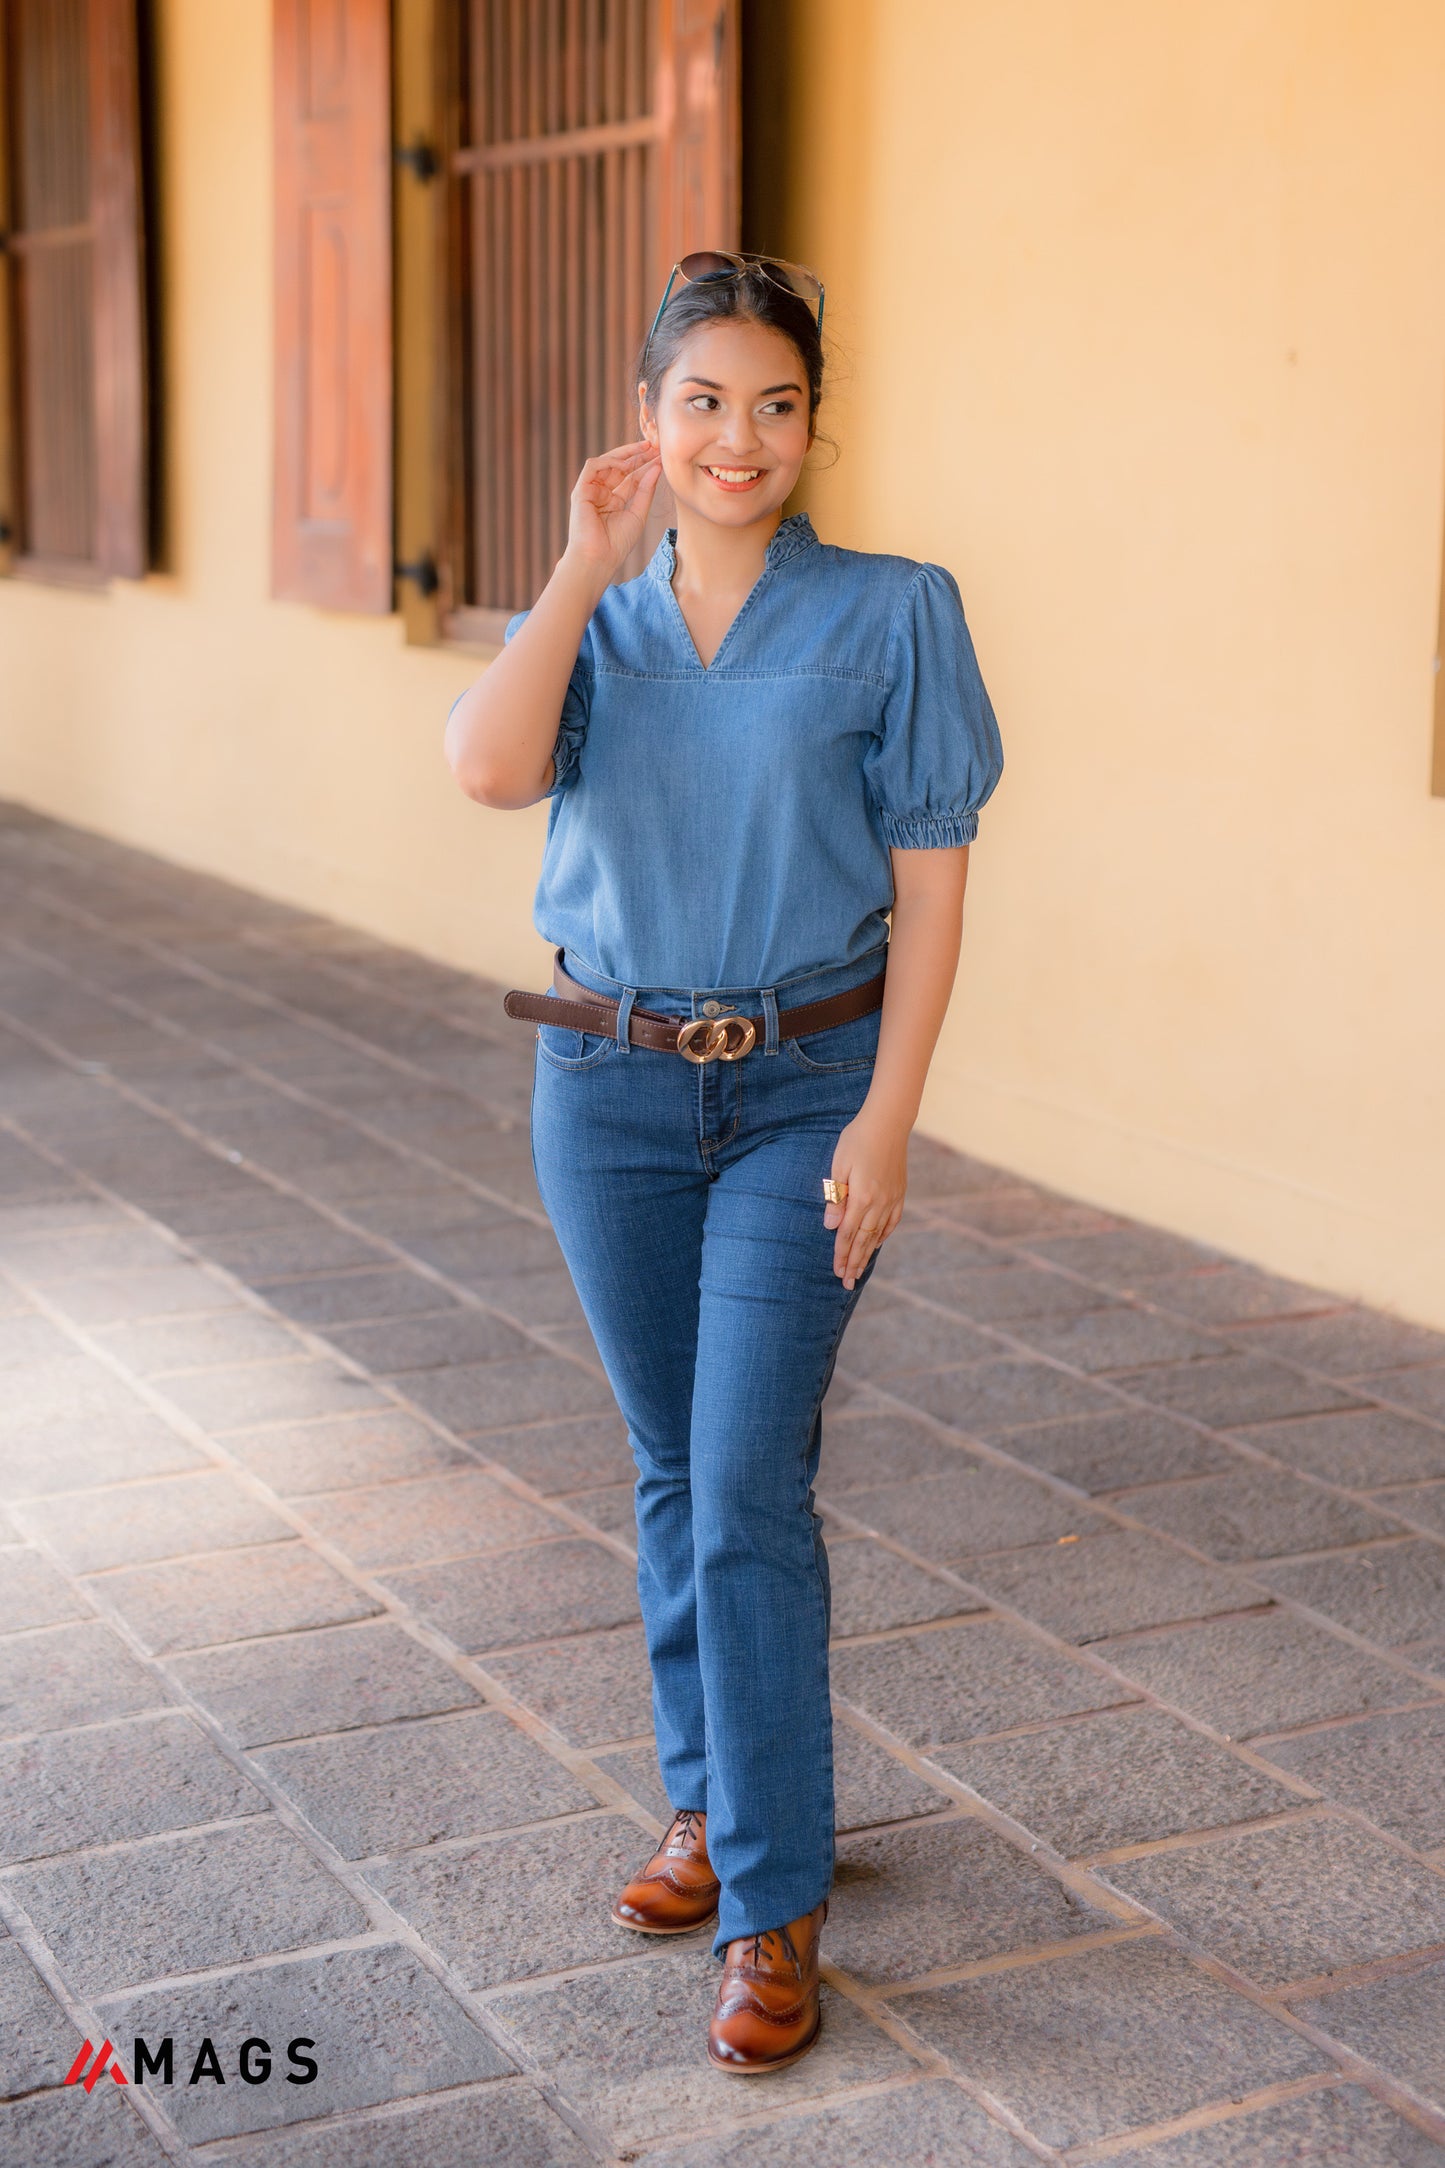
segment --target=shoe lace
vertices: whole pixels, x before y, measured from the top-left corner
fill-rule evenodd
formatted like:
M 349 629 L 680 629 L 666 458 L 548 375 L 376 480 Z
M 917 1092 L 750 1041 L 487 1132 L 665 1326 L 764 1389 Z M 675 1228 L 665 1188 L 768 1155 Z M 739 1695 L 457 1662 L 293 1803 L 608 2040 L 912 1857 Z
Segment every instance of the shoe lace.
M 801 1979 L 802 1965 L 788 1929 L 786 1926 L 774 1930 L 755 1932 L 751 1938 L 750 1962 L 755 1967 L 762 1963 L 765 1956 L 769 1962 L 775 1962 L 780 1956 L 787 1959 Z M 776 1951 L 771 1945 L 778 1945 Z
M 675 1814 L 671 1825 L 664 1840 L 665 1849 L 679 1842 L 692 1843 L 700 1834 L 699 1825 L 703 1818 L 696 1810 L 680 1810 Z

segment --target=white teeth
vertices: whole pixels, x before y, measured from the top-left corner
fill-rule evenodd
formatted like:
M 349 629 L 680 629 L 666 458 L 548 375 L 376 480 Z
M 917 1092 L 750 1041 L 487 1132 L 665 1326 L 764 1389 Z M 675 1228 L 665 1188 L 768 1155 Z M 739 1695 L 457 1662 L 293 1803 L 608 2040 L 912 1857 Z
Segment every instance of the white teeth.
M 709 466 L 708 471 L 717 479 L 728 482 L 739 482 L 750 481 L 757 478 L 761 471 L 753 469 L 741 470 L 733 470 Z

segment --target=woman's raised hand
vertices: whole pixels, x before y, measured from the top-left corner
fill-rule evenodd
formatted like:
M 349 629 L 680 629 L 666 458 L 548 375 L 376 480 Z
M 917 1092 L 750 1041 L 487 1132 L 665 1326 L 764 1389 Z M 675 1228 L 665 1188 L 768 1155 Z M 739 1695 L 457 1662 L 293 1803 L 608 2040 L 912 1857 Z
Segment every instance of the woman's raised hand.
M 642 439 L 588 459 L 571 494 L 567 553 L 610 582 L 640 540 L 661 472 L 661 459 L 655 447 Z

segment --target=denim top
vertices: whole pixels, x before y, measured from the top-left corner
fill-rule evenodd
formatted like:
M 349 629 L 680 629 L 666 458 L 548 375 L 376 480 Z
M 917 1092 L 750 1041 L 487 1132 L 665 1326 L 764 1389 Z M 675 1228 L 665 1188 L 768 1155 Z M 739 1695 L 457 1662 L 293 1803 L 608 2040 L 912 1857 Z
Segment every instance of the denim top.
M 671 587 L 676 530 L 669 530 L 640 576 L 607 589 L 586 628 L 562 707 L 542 868 L 532 915 L 538 932 L 603 977 L 624 986 L 765 987 L 854 960 L 885 943 L 893 890 L 889 851 L 968 844 L 1003 768 L 1000 738 L 952 574 L 938 565 L 821 544 L 806 513 L 784 518 L 768 546 L 764 569 L 705 669 Z M 505 628 L 509 640 L 529 613 L 521 612 Z

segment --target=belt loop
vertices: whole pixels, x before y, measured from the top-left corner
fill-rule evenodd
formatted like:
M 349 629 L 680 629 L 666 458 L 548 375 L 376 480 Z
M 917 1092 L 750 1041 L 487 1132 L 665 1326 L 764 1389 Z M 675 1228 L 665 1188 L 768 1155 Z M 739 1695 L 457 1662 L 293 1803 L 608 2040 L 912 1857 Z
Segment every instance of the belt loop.
M 628 987 L 622 989 L 618 1002 L 616 1022 L 616 1035 L 621 1051 L 631 1052 L 630 1037 L 630 1017 L 637 993 L 637 989 Z
M 776 991 L 771 988 L 760 989 L 765 1019 L 766 1031 L 763 1052 L 770 1055 L 778 1053 L 780 1046 L 779 1018 Z

